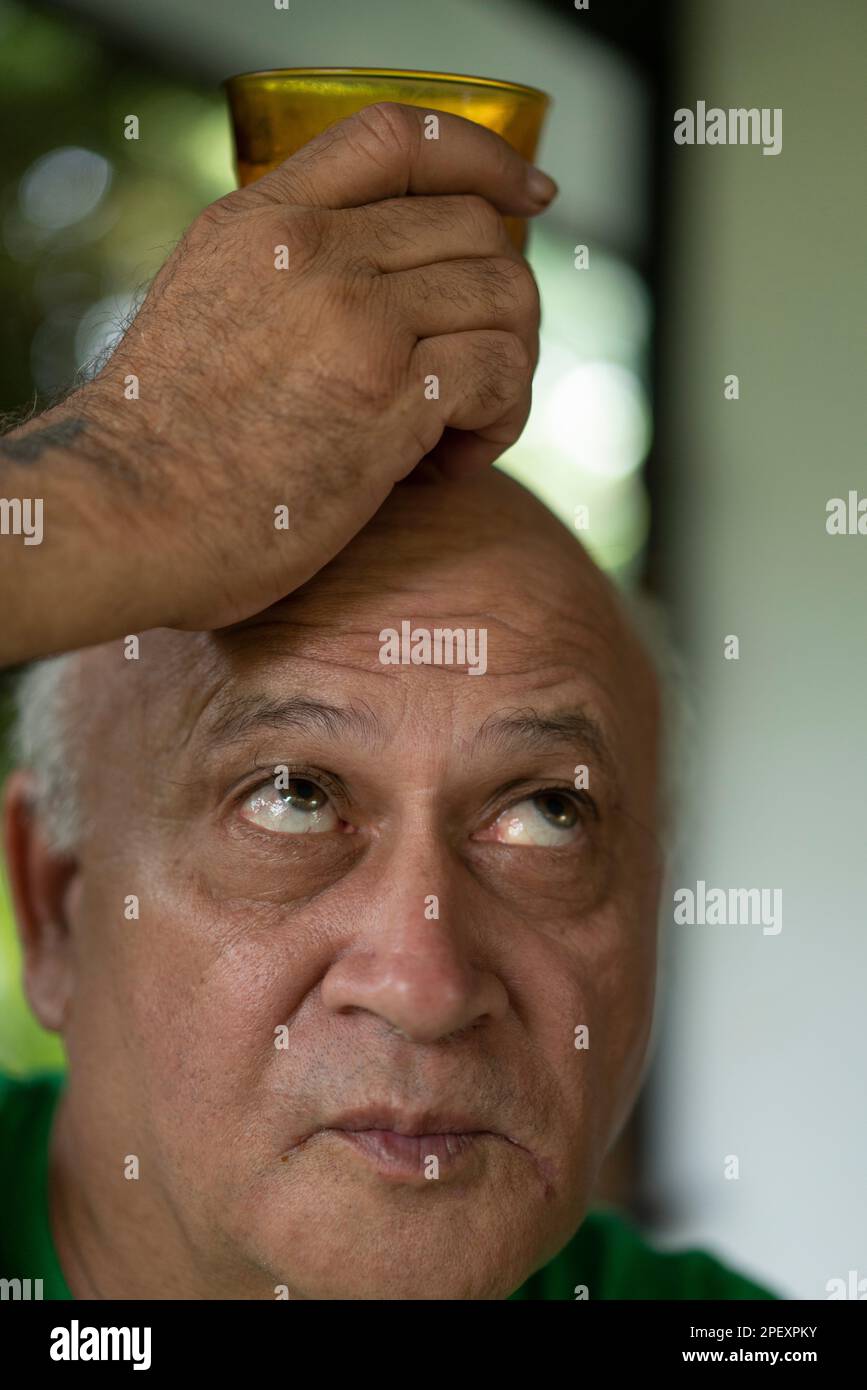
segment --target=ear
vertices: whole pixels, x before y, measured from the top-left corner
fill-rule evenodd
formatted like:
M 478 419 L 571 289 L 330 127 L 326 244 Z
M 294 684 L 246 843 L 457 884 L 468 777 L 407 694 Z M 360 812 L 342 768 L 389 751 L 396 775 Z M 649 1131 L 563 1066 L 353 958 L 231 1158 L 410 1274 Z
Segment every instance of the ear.
M 18 769 L 11 774 L 6 784 L 3 811 L 5 860 L 18 932 L 22 947 L 24 988 L 30 1005 L 43 1028 L 61 1032 L 74 988 L 74 953 L 70 925 L 80 888 L 78 858 L 51 849 L 35 807 L 35 779 L 32 773 Z

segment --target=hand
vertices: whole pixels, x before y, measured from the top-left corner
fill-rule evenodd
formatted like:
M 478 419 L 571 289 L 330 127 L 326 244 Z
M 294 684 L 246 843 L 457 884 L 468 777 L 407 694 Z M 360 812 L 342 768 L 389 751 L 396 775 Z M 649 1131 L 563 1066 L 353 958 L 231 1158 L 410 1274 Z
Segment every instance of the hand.
M 499 136 L 463 118 L 439 112 L 439 140 L 424 139 L 424 110 L 384 102 L 336 124 L 263 179 L 205 208 L 161 270 L 129 332 L 89 391 L 90 408 L 138 476 L 137 516 L 151 559 L 138 569 L 148 594 L 148 624 L 200 629 L 221 626 L 256 613 L 305 581 L 345 545 L 425 454 L 450 469 L 490 463 L 517 439 L 526 421 L 538 348 L 539 297 L 530 269 L 508 239 L 501 214 L 525 217 L 542 211 L 555 185 L 534 197 L 531 167 Z M 138 399 L 125 399 L 132 378 L 137 378 Z

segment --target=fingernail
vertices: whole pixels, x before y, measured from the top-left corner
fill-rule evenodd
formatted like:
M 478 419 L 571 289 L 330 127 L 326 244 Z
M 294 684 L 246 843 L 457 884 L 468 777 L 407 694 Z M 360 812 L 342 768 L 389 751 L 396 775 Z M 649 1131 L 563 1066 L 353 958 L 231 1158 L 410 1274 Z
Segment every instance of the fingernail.
M 530 196 L 534 201 L 544 205 L 550 202 L 559 191 L 556 182 L 536 166 L 530 166 L 527 178 L 527 190 Z

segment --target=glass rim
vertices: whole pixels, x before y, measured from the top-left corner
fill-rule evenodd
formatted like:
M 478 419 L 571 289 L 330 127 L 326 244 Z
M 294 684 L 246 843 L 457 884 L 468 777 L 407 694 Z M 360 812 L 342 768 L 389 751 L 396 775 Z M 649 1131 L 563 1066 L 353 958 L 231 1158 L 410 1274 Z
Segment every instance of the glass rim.
M 258 79 L 278 77 L 324 76 L 399 77 L 427 80 L 433 83 L 470 85 L 517 93 L 550 102 L 550 95 L 542 90 L 528 85 L 509 81 L 465 74 L 403 69 L 329 66 L 299 67 L 258 70 L 241 73 L 224 79 L 222 85 L 230 89 L 234 84 L 247 85 Z

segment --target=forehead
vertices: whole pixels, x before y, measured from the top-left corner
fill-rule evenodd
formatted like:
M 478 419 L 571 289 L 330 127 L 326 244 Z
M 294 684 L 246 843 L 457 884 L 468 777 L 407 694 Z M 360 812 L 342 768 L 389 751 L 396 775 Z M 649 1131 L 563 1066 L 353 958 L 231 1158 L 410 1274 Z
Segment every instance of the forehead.
M 614 759 L 623 767 L 652 752 L 656 735 L 656 689 L 647 660 L 624 623 L 609 584 L 566 530 L 528 498 L 499 481 L 476 490 L 408 489 L 394 493 L 389 503 L 335 559 L 292 595 L 245 622 L 215 633 L 155 632 L 142 637 L 142 661 L 129 664 L 113 656 L 114 673 L 102 671 L 102 737 L 110 739 L 118 724 L 115 697 L 124 688 L 126 742 L 146 772 L 148 748 L 159 758 L 201 751 L 257 710 L 267 725 L 268 711 L 281 702 L 299 699 L 365 715 L 368 748 L 411 747 L 416 754 L 462 746 L 491 718 L 525 710 L 544 715 L 575 711 L 595 724 Z M 464 631 L 468 642 L 485 640 L 485 674 L 469 675 L 467 665 L 383 665 L 381 633 L 409 629 Z M 346 740 L 365 731 L 339 720 L 317 732 Z
M 392 751 L 411 756 L 420 773 L 447 753 L 504 745 L 503 734 L 521 732 L 528 747 L 544 721 L 549 745 L 595 755 L 621 775 L 654 750 L 654 716 L 651 681 L 605 590 L 573 573 L 568 593 L 560 577 L 539 594 L 518 583 L 512 555 L 498 573 L 489 558 L 488 569 L 475 588 L 451 568 L 422 586 L 395 582 L 326 585 L 317 583 L 250 620 L 219 633 L 191 634 L 163 632 L 146 636 L 143 651 L 151 650 L 134 679 L 143 685 L 146 697 L 135 702 L 134 726 L 125 718 L 127 752 L 135 752 L 140 776 L 154 763 L 181 757 L 198 758 L 273 728 L 359 749 L 374 759 Z M 485 673 L 470 676 L 467 665 L 384 665 L 380 659 L 383 629 L 401 630 L 403 624 L 412 630 L 461 629 L 486 640 Z

